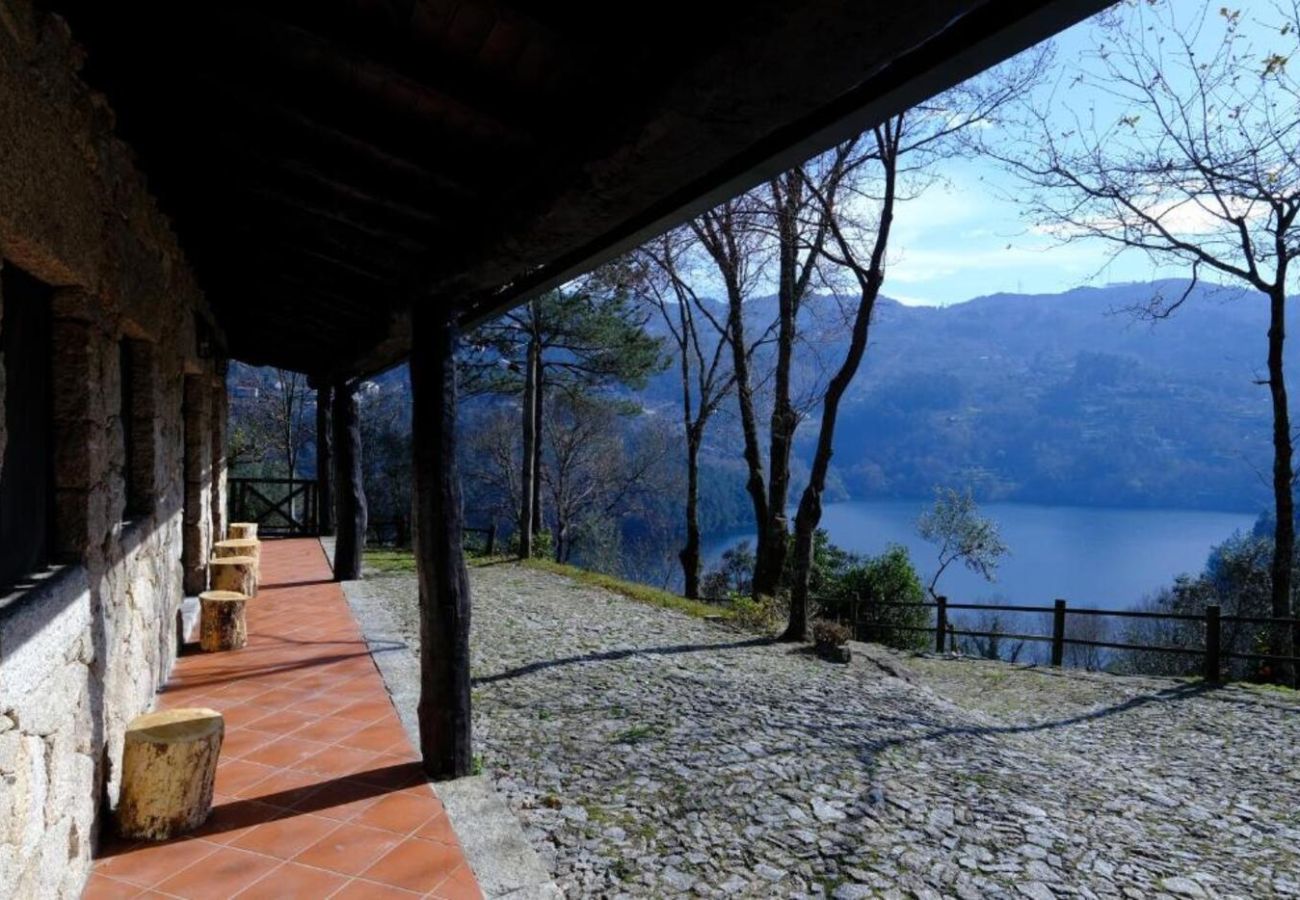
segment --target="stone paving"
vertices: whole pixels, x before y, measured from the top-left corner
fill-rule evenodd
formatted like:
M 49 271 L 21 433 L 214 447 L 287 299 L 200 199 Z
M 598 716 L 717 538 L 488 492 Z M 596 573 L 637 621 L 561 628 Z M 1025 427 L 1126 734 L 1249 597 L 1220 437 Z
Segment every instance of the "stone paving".
M 1062 672 L 973 661 L 904 656 L 860 645 L 848 667 L 825 663 L 789 645 L 774 644 L 530 569 L 507 564 L 473 569 L 476 750 L 568 896 L 653 896 L 1012 897 L 1300 897 L 1300 703 L 1295 694 L 1240 687 L 1205 690 L 1195 683 Z M 414 583 L 409 577 L 387 577 L 372 584 L 414 634 Z

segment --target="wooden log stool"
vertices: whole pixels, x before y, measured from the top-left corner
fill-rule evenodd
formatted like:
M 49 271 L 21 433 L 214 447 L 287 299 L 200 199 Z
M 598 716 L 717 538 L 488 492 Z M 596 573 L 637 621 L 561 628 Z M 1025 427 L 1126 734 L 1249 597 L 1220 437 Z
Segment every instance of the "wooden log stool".
M 227 539 L 258 539 L 258 524 L 255 522 L 240 522 L 238 523 L 230 523 L 227 530 Z
M 231 539 L 215 542 L 213 546 L 213 556 L 219 558 L 236 556 L 245 557 L 252 557 L 260 568 L 260 541 L 255 538 L 243 538 L 239 539 Z
M 126 729 L 122 765 L 121 791 L 116 813 L 117 828 L 122 837 L 153 840 L 166 840 L 194 829 L 206 820 L 211 810 L 215 775 L 224 733 L 224 720 L 220 713 L 208 708 L 181 708 L 145 714 L 134 719 Z
M 201 608 L 200 631 L 200 648 L 206 652 L 211 652 L 240 649 L 247 644 L 247 633 L 245 609 L 248 596 L 234 591 L 212 590 L 199 595 Z
M 213 557 L 209 562 L 211 590 L 238 593 L 250 598 L 257 596 L 258 587 L 257 560 L 248 556 L 230 556 L 226 557 Z

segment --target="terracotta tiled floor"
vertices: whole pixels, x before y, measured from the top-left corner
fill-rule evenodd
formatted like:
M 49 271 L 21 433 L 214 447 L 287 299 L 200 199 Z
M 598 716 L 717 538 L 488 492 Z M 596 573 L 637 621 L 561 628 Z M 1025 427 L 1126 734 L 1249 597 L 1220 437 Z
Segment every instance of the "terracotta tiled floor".
M 262 590 L 248 608 L 249 643 L 237 652 L 183 655 L 157 706 L 209 706 L 223 713 L 227 724 L 211 819 L 196 834 L 161 845 L 106 841 L 85 892 L 85 898 L 150 897 L 213 898 L 453 898 L 482 896 L 440 803 L 422 775 L 377 670 L 316 540 L 265 541 L 262 547 Z

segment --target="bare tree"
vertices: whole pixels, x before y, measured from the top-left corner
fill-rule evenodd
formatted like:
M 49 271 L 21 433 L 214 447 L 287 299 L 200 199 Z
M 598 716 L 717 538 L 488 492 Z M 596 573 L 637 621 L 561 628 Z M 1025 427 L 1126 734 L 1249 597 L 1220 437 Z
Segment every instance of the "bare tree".
M 1032 54 L 993 73 L 968 82 L 886 121 L 861 138 L 850 141 L 804 167 L 815 172 L 802 179 L 820 211 L 810 249 L 813 264 L 821 262 L 832 270 L 823 274 L 828 284 L 847 273 L 857 296 L 848 302 L 835 295 L 851 335 L 844 357 L 830 378 L 821 402 L 818 436 L 808 483 L 801 497 L 796 518 L 789 624 L 782 639 L 803 640 L 806 632 L 809 587 L 816 530 L 819 524 L 840 404 L 867 350 L 875 305 L 885 279 L 887 252 L 896 205 L 926 189 L 936 179 L 935 165 L 959 150 L 967 133 L 995 122 L 1001 110 L 1034 83 L 1041 70 L 1041 54 Z
M 1016 624 L 1009 616 L 996 611 L 983 611 L 960 624 L 956 630 L 967 630 L 984 634 L 961 635 L 956 644 L 965 655 L 986 659 L 1015 663 L 1019 662 L 1028 648 L 1025 640 L 1007 636 L 1014 631 Z
M 305 447 L 314 441 L 314 393 L 304 374 L 281 369 L 265 369 L 239 366 L 233 379 L 229 456 L 232 467 L 258 465 L 281 477 L 297 477 L 299 459 Z
M 640 295 L 657 311 L 675 344 L 682 401 L 682 421 L 687 469 L 685 513 L 686 539 L 678 555 L 683 572 L 685 597 L 700 598 L 701 554 L 701 532 L 699 522 L 699 454 L 703 446 L 706 428 L 735 383 L 734 374 L 726 359 L 727 342 L 723 338 L 723 328 L 706 301 L 698 295 L 692 284 L 689 255 L 693 242 L 688 230 L 680 229 L 667 233 L 643 246 L 631 256 L 629 274 Z
M 1283 361 L 1287 284 L 1300 249 L 1300 86 L 1287 63 L 1300 51 L 1300 4 L 1253 5 L 1247 21 L 1242 11 L 1214 3 L 1127 3 L 1100 19 L 1099 47 L 1063 76 L 1059 89 L 1028 104 L 1029 136 L 1023 145 L 994 150 L 1029 187 L 1028 204 L 1038 222 L 1066 240 L 1095 239 L 1113 244 L 1116 253 L 1137 249 L 1161 263 L 1185 263 L 1193 286 L 1203 274 L 1249 286 L 1265 296 L 1269 309 L 1267 376 L 1257 381 L 1269 390 L 1273 419 L 1272 485 L 1276 517 L 1272 568 L 1272 614 L 1284 618 L 1293 611 L 1292 561 L 1295 544 L 1293 442 Z M 1191 287 L 1176 297 L 1155 296 L 1142 312 L 1158 320 L 1172 314 L 1191 295 Z M 1281 626 L 1273 630 L 1270 652 L 1289 656 L 1300 634 Z M 1071 98 L 1083 95 L 1083 108 Z
M 630 441 L 621 426 L 619 411 L 612 403 L 569 392 L 559 392 L 548 402 L 543 479 L 550 500 L 554 557 L 557 562 L 569 562 L 579 541 L 616 534 L 617 520 L 637 514 L 643 503 L 663 490 L 663 462 L 670 454 L 671 442 L 650 428 L 640 430 Z
M 519 512 L 521 500 L 521 473 L 522 469 L 518 423 L 511 411 L 501 408 L 495 408 L 480 415 L 465 431 L 462 471 L 465 482 L 473 487 L 473 495 L 480 498 L 492 520 L 511 521 Z

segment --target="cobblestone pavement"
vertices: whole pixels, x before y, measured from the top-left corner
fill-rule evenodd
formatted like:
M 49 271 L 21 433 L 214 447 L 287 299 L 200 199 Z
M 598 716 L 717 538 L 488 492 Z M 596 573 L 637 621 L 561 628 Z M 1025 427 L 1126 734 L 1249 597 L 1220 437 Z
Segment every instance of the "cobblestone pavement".
M 570 896 L 654 896 L 1013 897 L 1300 897 L 1300 702 L 1294 694 L 1239 687 L 1205 690 L 1194 683 L 1022 668 L 996 663 L 903 656 L 857 644 L 850 666 L 827 664 L 790 645 L 767 643 L 670 611 L 650 607 L 546 573 L 505 564 L 473 570 L 475 749 Z M 414 581 L 390 576 L 373 583 L 411 632 L 414 625 Z

